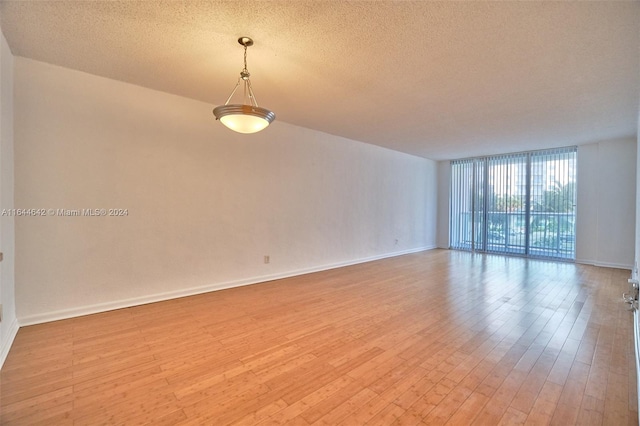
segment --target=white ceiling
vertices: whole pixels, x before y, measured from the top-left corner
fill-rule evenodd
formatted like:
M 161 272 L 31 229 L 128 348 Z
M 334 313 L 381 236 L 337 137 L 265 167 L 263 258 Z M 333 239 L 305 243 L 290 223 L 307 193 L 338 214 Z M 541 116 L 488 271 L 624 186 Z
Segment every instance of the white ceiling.
M 242 48 L 236 41 L 239 36 L 252 36 L 256 44 L 248 50 L 248 67 L 259 104 L 276 112 L 278 120 L 433 159 L 443 159 L 571 145 L 636 135 L 640 87 L 640 2 L 441 2 L 401 1 L 355 2 L 335 1 L 4 1 L 0 3 L 1 25 L 13 54 L 95 74 L 220 105 L 226 100 L 242 67 Z

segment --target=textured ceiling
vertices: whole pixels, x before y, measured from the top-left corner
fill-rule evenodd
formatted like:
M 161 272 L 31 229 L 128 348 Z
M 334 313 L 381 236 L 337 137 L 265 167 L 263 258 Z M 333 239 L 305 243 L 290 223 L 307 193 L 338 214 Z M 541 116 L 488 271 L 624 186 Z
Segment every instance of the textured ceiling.
M 1 1 L 0 10 L 1 25 L 13 54 L 91 73 L 220 105 L 226 100 L 242 67 L 242 48 L 235 40 L 243 34 L 254 38 L 256 44 L 248 51 L 248 66 L 259 105 L 275 110 L 278 120 L 433 159 L 443 159 L 586 143 L 636 134 L 640 87 L 640 2 L 459 2 L 227 1 Z

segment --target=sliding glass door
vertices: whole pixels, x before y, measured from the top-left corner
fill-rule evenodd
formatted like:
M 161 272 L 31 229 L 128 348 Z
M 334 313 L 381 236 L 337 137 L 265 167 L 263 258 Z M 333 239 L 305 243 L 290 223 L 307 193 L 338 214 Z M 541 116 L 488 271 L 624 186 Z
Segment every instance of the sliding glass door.
M 528 160 L 525 154 L 515 154 L 486 158 L 487 168 L 487 185 L 485 189 L 487 200 L 487 243 L 484 249 L 489 252 L 519 254 L 526 255 L 526 215 L 527 207 L 526 198 L 527 166 Z
M 450 222 L 450 248 L 478 251 L 540 257 L 567 259 L 575 259 L 575 192 L 576 147 L 452 161 L 451 167 Z

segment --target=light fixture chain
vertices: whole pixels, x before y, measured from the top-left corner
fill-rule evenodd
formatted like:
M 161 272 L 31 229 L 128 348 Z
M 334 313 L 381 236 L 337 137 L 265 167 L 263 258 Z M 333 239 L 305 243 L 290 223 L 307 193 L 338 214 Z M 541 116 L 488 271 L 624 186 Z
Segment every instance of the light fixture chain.
M 248 74 L 247 63 L 247 47 L 245 44 L 244 49 L 244 67 L 243 71 L 247 72 Z
M 244 67 L 241 73 L 242 78 L 244 82 L 243 103 L 247 104 L 248 89 L 249 73 L 247 67 L 247 47 L 245 43 L 244 48 Z

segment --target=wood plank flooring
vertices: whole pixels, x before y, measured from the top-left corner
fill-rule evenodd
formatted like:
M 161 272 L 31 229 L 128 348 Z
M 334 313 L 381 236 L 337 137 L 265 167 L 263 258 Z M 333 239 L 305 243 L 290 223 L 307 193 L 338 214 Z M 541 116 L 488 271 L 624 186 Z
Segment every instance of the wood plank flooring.
M 324 272 L 24 328 L 20 329 L 0 375 L 0 422 L 4 425 L 96 425 L 100 424 L 211 425 L 517 425 L 638 425 L 632 315 L 621 300 L 630 271 L 442 250 L 433 250 Z

